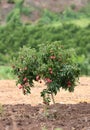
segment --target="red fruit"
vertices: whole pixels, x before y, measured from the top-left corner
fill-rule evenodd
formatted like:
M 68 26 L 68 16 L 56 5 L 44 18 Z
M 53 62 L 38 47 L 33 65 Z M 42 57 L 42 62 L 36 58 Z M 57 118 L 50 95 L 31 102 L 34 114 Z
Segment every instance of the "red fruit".
M 29 86 L 29 83 L 27 82 L 26 81 L 24 85 L 26 86 Z
M 46 82 L 49 83 L 51 83 L 53 81 L 51 80 L 52 79 L 46 78 Z
M 68 87 L 72 86 L 71 85 L 71 82 L 69 80 L 67 83 Z
M 55 59 L 57 57 L 53 56 L 50 56 L 51 59 Z
M 20 83 L 18 86 L 19 89 L 22 89 L 23 87 Z
M 37 81 L 41 78 L 40 77 L 38 74 L 36 77 L 36 81 Z
M 52 74 L 53 73 L 51 69 L 50 74 Z
M 24 82 L 28 80 L 27 79 L 26 76 L 23 80 Z

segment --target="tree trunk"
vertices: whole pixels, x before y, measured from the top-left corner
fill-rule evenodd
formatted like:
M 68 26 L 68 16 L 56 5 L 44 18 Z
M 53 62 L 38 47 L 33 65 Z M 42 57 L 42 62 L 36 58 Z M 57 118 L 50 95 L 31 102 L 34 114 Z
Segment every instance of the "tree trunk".
M 53 103 L 54 105 L 55 103 L 54 96 L 52 92 L 51 95 L 51 96 Z

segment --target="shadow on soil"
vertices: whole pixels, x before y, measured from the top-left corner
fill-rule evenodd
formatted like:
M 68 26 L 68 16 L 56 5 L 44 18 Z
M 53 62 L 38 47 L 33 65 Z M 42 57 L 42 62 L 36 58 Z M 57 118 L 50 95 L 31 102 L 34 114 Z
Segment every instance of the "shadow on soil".
M 43 113 L 45 112 L 43 110 L 44 106 L 40 104 L 36 106 L 31 106 L 30 104 L 24 105 L 26 104 L 8 105 L 4 105 L 2 106 L 2 110 L 0 114 L 0 130 L 56 130 L 56 128 L 60 129 L 61 130 L 90 130 L 90 103 L 83 102 L 85 103 L 73 104 L 62 104 L 50 105 L 48 108 L 47 113 Z

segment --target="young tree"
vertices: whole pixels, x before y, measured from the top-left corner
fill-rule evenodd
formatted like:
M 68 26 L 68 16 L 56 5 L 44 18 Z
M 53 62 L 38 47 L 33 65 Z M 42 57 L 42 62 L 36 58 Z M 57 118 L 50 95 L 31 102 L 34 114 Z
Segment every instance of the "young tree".
M 38 51 L 32 48 L 23 47 L 20 51 L 18 55 L 18 57 L 13 60 L 14 66 L 13 64 L 14 72 L 18 77 L 17 84 L 20 89 L 22 88 L 24 94 L 30 93 L 31 88 L 34 84 L 33 83 L 34 80 L 39 81 L 41 84 L 41 79 L 43 79 L 47 87 L 46 89 L 43 89 L 42 93 L 41 91 L 41 95 L 43 98 L 43 102 L 48 105 L 49 105 L 52 97 L 53 103 L 55 103 L 54 97 L 60 89 L 60 88 L 70 91 L 68 92 L 73 92 L 77 82 L 79 78 L 80 71 L 78 66 L 77 63 L 75 63 L 73 59 L 74 55 L 70 49 L 67 50 L 62 47 L 59 42 L 53 42 L 55 43 L 43 44 L 39 45 L 38 50 Z

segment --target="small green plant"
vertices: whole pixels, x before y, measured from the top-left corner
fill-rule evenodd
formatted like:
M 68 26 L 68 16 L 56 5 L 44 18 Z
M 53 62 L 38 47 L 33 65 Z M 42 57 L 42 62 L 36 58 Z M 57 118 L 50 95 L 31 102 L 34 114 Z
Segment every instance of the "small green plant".
M 32 10 L 33 9 L 31 9 L 28 7 L 23 7 L 21 11 L 21 13 L 27 16 L 30 16 L 30 14 Z
M 26 13 L 29 13 L 29 9 L 28 9 L 24 7 L 23 6 L 24 0 L 18 0 L 20 1 L 16 0 L 10 0 L 13 2 L 15 2 L 15 7 L 13 9 L 8 15 L 6 19 L 7 21 L 8 22 L 13 21 L 11 22 L 16 23 L 18 21 L 20 21 L 22 11 Z M 23 10 L 26 9 L 28 10 Z M 10 2 L 9 0 L 8 1 Z
M 6 19 L 8 23 L 15 26 L 16 25 L 21 24 L 20 17 L 20 10 L 21 9 L 17 8 L 13 10 L 12 9 L 12 13 L 11 11 L 7 17 L 7 19 Z
M 38 50 L 38 51 L 32 48 L 23 47 L 20 51 L 17 58 L 13 60 L 13 64 L 14 74 L 16 74 L 18 78 L 17 80 L 17 84 L 19 88 L 19 89 L 23 89 L 23 93 L 26 94 L 31 93 L 31 87 L 34 86 L 34 80 L 39 82 L 41 85 L 43 79 L 47 87 L 41 92 L 41 96 L 43 99 L 43 103 L 47 105 L 47 107 L 50 103 L 52 98 L 53 103 L 55 103 L 54 97 L 60 89 L 61 88 L 70 92 L 73 92 L 79 77 L 80 72 L 78 67 L 77 63 L 73 62 L 72 57 L 72 52 L 70 52 L 70 50 L 63 49 L 63 47 L 57 42 L 47 44 L 49 43 L 45 44 L 47 45 L 43 44 L 39 45 Z

